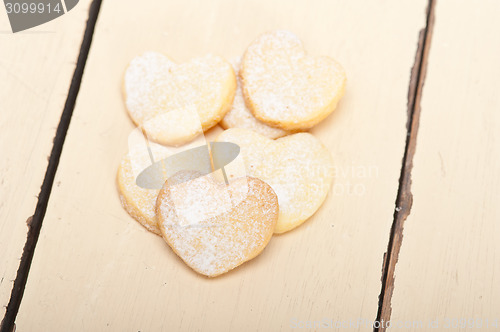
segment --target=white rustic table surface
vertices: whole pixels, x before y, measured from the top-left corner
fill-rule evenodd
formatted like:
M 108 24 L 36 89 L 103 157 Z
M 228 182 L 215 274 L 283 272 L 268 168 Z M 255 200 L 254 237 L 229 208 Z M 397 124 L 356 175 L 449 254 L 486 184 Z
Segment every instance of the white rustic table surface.
M 75 8 L 55 21 L 12 35 L 6 13 L 0 10 L 0 307 L 1 331 L 175 331 L 286 331 L 295 329 L 353 331 L 394 330 L 417 331 L 500 331 L 500 9 L 500 2 L 492 0 L 471 1 L 459 0 L 306 1 L 276 0 L 229 1 L 81 0 Z M 127 137 L 134 128 L 124 108 L 121 87 L 124 70 L 131 58 L 148 50 L 163 52 L 180 62 L 212 52 L 230 60 L 241 55 L 249 43 L 262 32 L 284 28 L 300 36 L 310 54 L 331 55 L 344 65 L 348 78 L 347 91 L 333 115 L 311 130 L 333 154 L 336 173 L 334 185 L 321 209 L 300 228 L 273 239 L 260 257 L 215 280 L 202 277 L 189 270 L 158 236 L 148 232 L 129 217 L 120 205 L 115 182 L 116 170 L 127 149 Z M 206 135 L 210 140 L 223 129 L 217 126 Z

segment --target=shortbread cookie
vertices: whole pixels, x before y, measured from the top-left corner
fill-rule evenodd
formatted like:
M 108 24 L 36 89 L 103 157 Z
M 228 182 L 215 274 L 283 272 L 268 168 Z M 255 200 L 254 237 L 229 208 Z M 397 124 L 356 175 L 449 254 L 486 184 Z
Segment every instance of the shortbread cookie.
M 335 109 L 339 100 L 344 93 L 346 78 L 344 70 L 340 64 L 330 57 L 312 57 L 307 55 L 299 38 L 290 32 L 284 31 L 275 31 L 259 36 L 247 49 L 242 60 L 240 74 L 243 85 L 243 93 L 248 106 L 256 118 L 267 124 L 287 130 L 302 130 L 310 128 L 320 122 Z
M 134 131 L 129 137 L 129 152 L 121 161 L 117 174 L 117 182 L 120 198 L 123 206 L 127 212 L 147 229 L 160 236 L 156 221 L 155 205 L 159 190 L 163 187 L 166 180 L 180 171 L 194 178 L 208 174 L 212 172 L 212 165 L 208 147 L 204 145 L 197 145 L 198 141 L 182 147 L 167 147 L 151 142 L 147 143 L 139 129 Z
M 120 199 L 123 207 L 128 213 L 131 216 L 148 230 L 158 235 L 161 235 L 160 231 L 157 225 L 156 214 L 155 210 L 159 189 L 151 189 L 143 188 L 136 183 L 136 178 L 133 171 L 132 162 L 129 154 L 123 158 L 123 159 L 119 167 L 117 175 L 117 181 Z M 184 181 L 196 178 L 205 174 L 198 171 L 184 171 Z M 171 182 L 176 181 L 175 177 Z M 164 178 L 167 178 L 166 173 Z M 177 179 L 178 181 L 182 179 Z
M 130 155 L 126 155 L 122 160 L 118 169 L 117 178 L 117 183 L 121 202 L 126 211 L 136 220 L 144 226 L 148 230 L 156 234 L 161 235 L 158 227 L 156 221 L 155 205 L 159 190 L 149 189 L 142 188 L 136 184 L 136 176 L 133 170 L 132 162 Z
M 224 116 L 230 108 L 233 100 L 236 87 L 236 80 L 234 72 L 230 64 L 220 57 L 212 55 L 208 55 L 202 58 L 195 59 L 187 63 L 177 64 L 162 54 L 152 52 L 148 52 L 133 59 L 126 71 L 124 79 L 124 90 L 126 106 L 131 117 L 136 125 L 142 127 L 150 139 L 165 145 L 180 145 L 192 140 L 198 135 L 217 124 Z
M 297 227 L 314 214 L 324 201 L 330 188 L 333 177 L 333 167 L 330 153 L 315 137 L 308 133 L 298 133 L 278 139 L 274 141 L 249 130 L 234 128 L 224 131 L 216 140 L 220 142 L 231 142 L 239 145 L 246 168 L 247 175 L 260 179 L 270 185 L 278 196 L 280 214 L 276 228 L 274 233 L 282 233 Z
M 232 63 L 234 69 L 237 77 L 237 88 L 231 110 L 229 111 L 221 121 L 220 124 L 224 129 L 235 128 L 242 128 L 249 129 L 253 131 L 269 138 L 274 139 L 288 135 L 293 133 L 282 129 L 269 126 L 262 122 L 256 119 L 246 106 L 242 91 L 241 82 L 238 73 L 240 65 L 239 59 L 234 59 Z
M 181 172 L 168 180 L 158 196 L 156 209 L 158 218 L 158 225 L 165 240 L 177 255 L 190 267 L 197 272 L 209 277 L 214 277 L 229 271 L 258 255 L 265 247 L 272 237 L 278 216 L 278 200 L 270 186 L 258 179 L 247 177 L 236 179 L 227 186 L 223 183 L 218 182 L 210 175 L 200 177 L 185 182 L 186 175 Z M 171 181 L 178 181 L 177 177 L 181 179 L 181 183 L 172 185 Z

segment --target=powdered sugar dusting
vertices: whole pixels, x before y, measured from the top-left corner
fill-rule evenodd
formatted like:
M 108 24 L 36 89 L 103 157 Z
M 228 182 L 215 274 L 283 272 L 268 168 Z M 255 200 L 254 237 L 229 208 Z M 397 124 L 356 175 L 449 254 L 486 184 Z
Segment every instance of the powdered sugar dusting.
M 262 181 L 252 178 L 242 178 L 234 181 L 227 187 L 207 175 L 178 185 L 167 185 L 162 189 L 158 198 L 158 216 L 164 237 L 175 252 L 192 268 L 199 273 L 213 277 L 228 271 L 259 254 L 267 244 L 272 235 L 278 215 L 278 204 L 276 196 L 270 187 Z M 200 214 L 206 214 L 205 219 L 194 222 L 180 218 L 178 214 L 182 204 L 197 211 L 192 215 L 196 218 Z M 197 202 L 186 200 L 180 200 L 174 203 L 173 196 L 183 197 L 188 195 L 197 197 Z M 227 197 L 222 193 L 226 190 L 232 200 L 240 202 L 227 210 Z M 214 200 L 226 208 L 217 210 Z M 180 174 L 173 177 L 175 182 L 175 177 L 184 175 Z
M 170 198 L 175 209 L 177 220 L 176 226 L 193 226 L 206 219 L 215 217 L 221 214 L 226 213 L 232 208 L 231 199 L 228 190 L 217 190 L 210 193 L 207 190 L 211 183 L 210 179 L 211 175 L 199 177 L 190 181 L 185 182 L 169 187 Z
M 333 59 L 326 57 L 307 57 L 300 39 L 289 31 L 275 31 L 260 36 L 249 46 L 243 58 L 241 72 L 245 96 L 249 100 L 254 114 L 259 118 L 289 129 L 305 129 L 313 125 L 316 118 L 320 121 L 323 117 L 334 109 L 343 92 L 345 81 L 345 74 L 343 68 Z
M 277 194 L 280 208 L 280 214 L 277 226 L 276 232 L 283 232 L 294 228 L 310 217 L 320 206 L 328 193 L 333 177 L 333 167 L 330 153 L 315 137 L 308 133 L 300 133 L 280 138 L 274 141 L 257 134 L 249 130 L 233 128 L 225 131 L 216 139 L 221 142 L 231 142 L 239 145 L 241 150 L 247 173 L 250 176 L 258 178 L 270 185 Z
M 153 52 L 147 52 L 132 60 L 125 74 L 124 83 L 126 98 L 126 106 L 132 118 L 137 125 L 142 126 L 147 122 L 146 131 L 154 139 L 165 144 L 178 144 L 194 138 L 202 130 L 206 130 L 215 125 L 226 113 L 234 95 L 235 85 L 235 76 L 230 64 L 218 56 L 210 55 L 195 59 L 187 63 L 177 64 L 162 54 Z M 174 111 L 182 113 L 194 110 L 197 114 L 196 123 L 183 123 L 183 121 L 192 122 L 193 116 L 175 116 L 163 117 L 160 124 L 155 125 L 155 118 Z M 187 127 L 186 134 L 178 128 Z
M 232 128 L 244 128 L 252 130 L 260 134 L 273 139 L 285 136 L 291 134 L 291 132 L 281 129 L 269 126 L 255 118 L 246 106 L 242 90 L 241 81 L 238 74 L 240 65 L 240 59 L 236 58 L 231 61 L 236 74 L 237 74 L 237 88 L 231 110 L 227 113 L 220 123 L 225 129 Z

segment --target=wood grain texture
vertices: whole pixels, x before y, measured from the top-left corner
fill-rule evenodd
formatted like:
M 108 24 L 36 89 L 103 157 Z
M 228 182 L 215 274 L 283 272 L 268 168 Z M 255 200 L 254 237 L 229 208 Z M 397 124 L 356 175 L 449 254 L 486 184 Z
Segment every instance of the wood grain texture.
M 23 32 L 11 34 L 6 12 L 1 9 L 0 28 L 0 150 L 2 157 L 0 161 L 0 318 L 3 318 L 10 295 L 26 239 L 27 223 L 35 210 L 37 199 L 47 166 L 47 160 L 50 153 L 57 126 L 62 112 L 79 52 L 87 17 L 89 1 L 80 1 L 80 4 L 67 14 L 42 26 Z
M 500 142 L 497 137 L 500 130 L 500 98 L 498 94 L 500 86 L 500 67 L 497 62 L 500 57 L 500 24 L 497 14 L 500 10 L 500 3 L 493 1 L 471 2 L 463 1 L 437 1 L 436 18 L 426 80 L 422 94 L 420 122 L 412 175 L 413 206 L 405 224 L 403 240 L 398 262 L 396 266 L 391 321 L 394 326 L 408 322 L 407 331 L 436 330 L 445 330 L 450 322 L 449 329 L 491 331 L 500 328 L 500 233 L 499 225 L 500 217 Z
M 420 114 L 421 110 L 421 97 L 427 71 L 427 66 L 428 58 L 432 41 L 432 35 L 435 17 L 435 0 L 431 0 L 428 5 L 426 26 L 421 31 L 410 82 L 408 94 L 408 120 L 407 124 L 408 132 L 403 162 L 403 166 L 401 170 L 400 181 L 396 203 L 397 208 L 394 213 L 394 220 L 391 232 L 391 237 L 388 246 L 388 251 L 384 263 L 383 279 L 379 309 L 377 317 L 378 326 L 376 326 L 377 331 L 385 331 L 384 321 L 390 320 L 391 312 L 391 301 L 394 288 L 394 273 L 403 239 L 404 224 L 411 210 L 413 199 L 411 189 L 412 182 L 411 176 L 418 132 Z
M 300 321 L 330 319 L 337 321 L 365 319 L 367 323 L 359 329 L 369 331 L 377 313 L 382 263 L 391 226 L 406 135 L 406 109 L 408 85 L 420 30 L 425 24 L 425 1 L 387 1 L 379 5 L 362 1 L 284 1 L 212 2 L 190 1 L 160 3 L 151 1 L 105 1 L 102 6 L 81 89 L 65 145 L 52 194 L 17 321 L 18 330 L 199 330 L 212 331 L 235 330 L 287 330 Z M 261 33 L 275 28 L 289 29 L 300 36 L 311 54 L 335 56 L 345 67 L 348 77 L 347 92 L 336 112 L 311 131 L 332 151 L 337 171 L 336 183 L 323 207 L 306 223 L 292 232 L 274 238 L 261 256 L 225 275 L 212 280 L 198 276 L 183 264 L 160 238 L 146 231 L 126 214 L 119 202 L 115 183 L 116 169 L 127 148 L 127 138 L 133 127 L 125 112 L 121 94 L 121 78 L 130 59 L 147 50 L 162 51 L 180 62 L 212 51 L 229 59 L 241 55 L 248 44 Z

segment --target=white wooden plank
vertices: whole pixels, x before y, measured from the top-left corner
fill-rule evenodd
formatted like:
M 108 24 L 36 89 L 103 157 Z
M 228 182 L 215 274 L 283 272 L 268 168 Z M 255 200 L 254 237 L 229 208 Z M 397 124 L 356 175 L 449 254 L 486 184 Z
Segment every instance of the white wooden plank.
M 436 17 L 426 79 L 421 103 L 422 107 L 412 174 L 413 207 L 405 223 L 404 236 L 395 274 L 395 289 L 393 294 L 391 323 L 396 327 L 408 323 L 407 331 L 436 330 L 458 330 L 495 331 L 500 328 L 500 205 L 500 142 L 498 134 L 500 130 L 500 67 L 498 63 L 500 56 L 500 22 L 498 18 L 500 3 L 496 1 L 437 1 Z
M 44 176 L 55 133 L 64 105 L 79 52 L 87 18 L 90 1 L 80 1 L 77 7 L 63 16 L 36 28 L 14 34 L 10 31 L 10 27 L 6 13 L 2 8 L 0 12 L 0 150 L 1 154 L 0 165 L 0 319 L 4 317 L 5 307 L 8 303 L 24 245 L 26 241 L 27 228 L 26 221 L 34 213 L 37 199 Z

